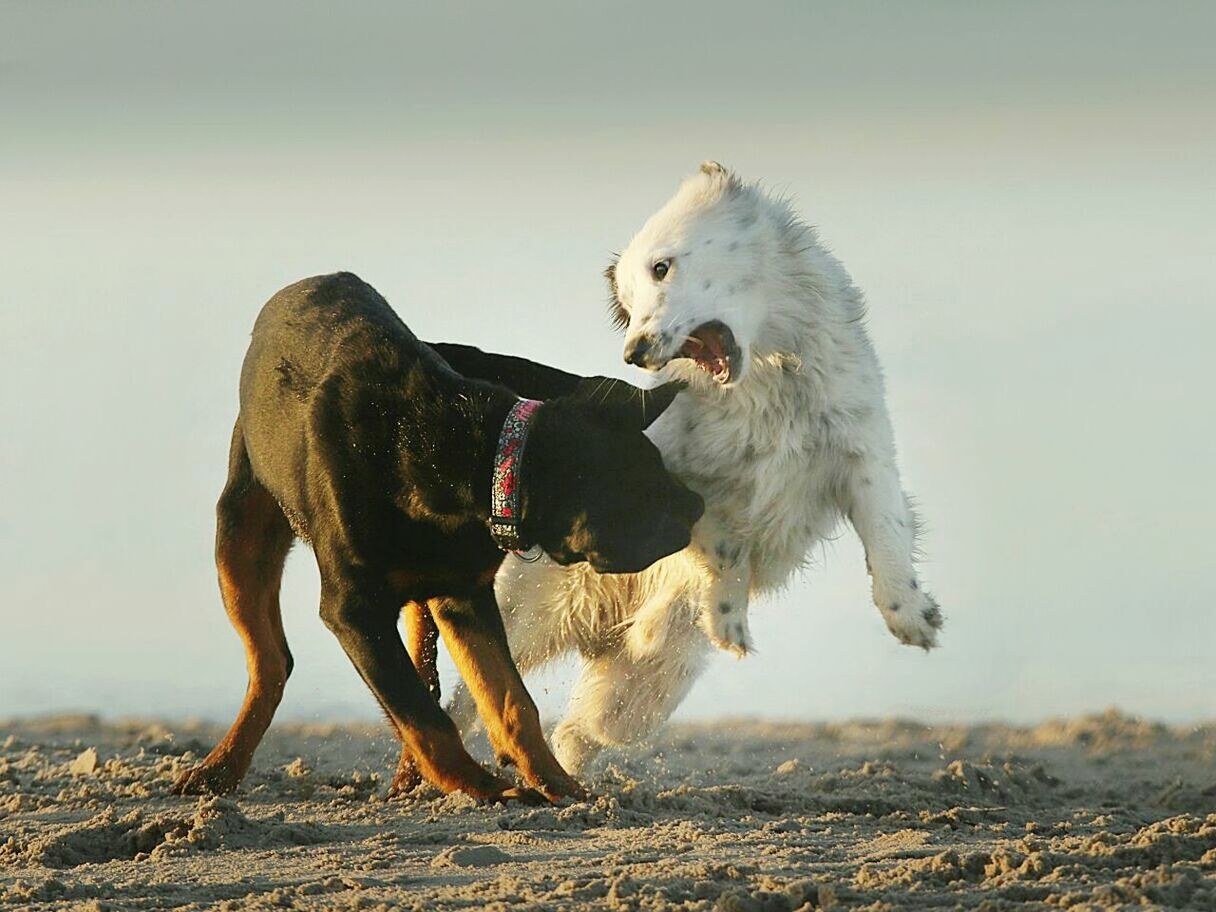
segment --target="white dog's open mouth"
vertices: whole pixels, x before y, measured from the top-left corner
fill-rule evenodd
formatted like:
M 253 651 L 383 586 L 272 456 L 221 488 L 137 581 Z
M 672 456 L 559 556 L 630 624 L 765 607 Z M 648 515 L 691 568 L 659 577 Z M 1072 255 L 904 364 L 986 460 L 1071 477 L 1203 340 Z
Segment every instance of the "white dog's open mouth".
M 737 375 L 740 350 L 730 328 L 721 321 L 715 320 L 701 325 L 692 332 L 678 353 L 677 357 L 684 357 L 692 359 L 700 369 L 711 375 L 714 380 L 721 384 L 727 384 Z

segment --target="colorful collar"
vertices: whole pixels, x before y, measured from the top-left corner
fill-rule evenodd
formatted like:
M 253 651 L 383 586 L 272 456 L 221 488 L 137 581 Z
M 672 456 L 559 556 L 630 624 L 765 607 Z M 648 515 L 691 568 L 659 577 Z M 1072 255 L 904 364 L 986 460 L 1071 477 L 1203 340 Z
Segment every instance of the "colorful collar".
M 523 456 L 532 418 L 542 403 L 538 400 L 520 399 L 511 408 L 502 426 L 494 461 L 492 480 L 489 530 L 496 544 L 504 551 L 519 553 L 529 549 L 518 532 L 522 513 L 520 476 Z

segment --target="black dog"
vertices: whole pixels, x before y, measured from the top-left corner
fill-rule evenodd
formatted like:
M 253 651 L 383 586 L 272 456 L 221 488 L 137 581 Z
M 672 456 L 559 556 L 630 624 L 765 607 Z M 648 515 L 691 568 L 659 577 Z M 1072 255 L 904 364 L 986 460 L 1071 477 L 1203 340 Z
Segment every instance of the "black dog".
M 216 559 L 225 607 L 246 648 L 249 682 L 244 704 L 230 731 L 202 763 L 178 779 L 178 792 L 230 792 L 242 778 L 280 700 L 292 662 L 281 624 L 278 593 L 285 556 L 296 536 L 312 544 L 321 576 L 321 615 L 381 705 L 403 743 L 403 760 L 444 791 L 460 790 L 484 799 L 539 798 L 487 772 L 465 752 L 458 733 L 414 668 L 395 626 L 403 605 L 425 606 L 475 695 L 499 758 L 516 764 L 527 783 L 551 799 L 582 791 L 551 756 L 536 711 L 510 656 L 491 585 L 504 554 L 495 540 L 520 549 L 537 544 L 562 564 L 586 560 L 603 572 L 633 572 L 686 546 L 703 506 L 699 497 L 670 478 L 643 430 L 679 392 L 671 384 L 645 394 L 617 380 L 569 381 L 553 372 L 570 394 L 542 404 L 523 402 L 501 385 L 465 378 L 416 338 L 377 292 L 352 274 L 306 279 L 279 292 L 262 308 L 244 364 L 227 483 L 217 507 Z

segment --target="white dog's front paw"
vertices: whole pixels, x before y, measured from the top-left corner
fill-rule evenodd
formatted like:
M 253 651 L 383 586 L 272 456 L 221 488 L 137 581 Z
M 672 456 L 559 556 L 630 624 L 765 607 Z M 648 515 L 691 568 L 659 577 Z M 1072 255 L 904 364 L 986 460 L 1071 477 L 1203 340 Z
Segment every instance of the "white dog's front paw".
M 944 622 L 939 606 L 930 594 L 921 590 L 914 581 L 911 587 L 898 594 L 876 597 L 876 603 L 891 633 L 903 644 L 920 647 L 927 650 L 937 645 L 937 634 Z
M 707 634 L 714 645 L 741 658 L 751 652 L 753 647 L 749 627 L 746 606 L 737 605 L 727 600 L 719 603 L 705 606 L 703 614 Z

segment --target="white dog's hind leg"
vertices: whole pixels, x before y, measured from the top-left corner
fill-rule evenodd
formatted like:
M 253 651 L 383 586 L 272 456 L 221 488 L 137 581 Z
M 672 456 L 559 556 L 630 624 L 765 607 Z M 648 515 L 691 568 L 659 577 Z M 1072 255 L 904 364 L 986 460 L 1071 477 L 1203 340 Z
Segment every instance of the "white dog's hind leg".
M 628 590 L 628 601 L 636 608 L 627 620 L 624 641 L 626 650 L 633 659 L 640 660 L 664 651 L 673 633 L 682 633 L 688 629 L 687 614 L 700 599 L 696 596 L 689 598 L 689 592 L 698 593 L 708 570 L 693 548 L 665 558 L 633 578 L 634 585 Z
M 573 775 L 580 775 L 603 747 L 630 744 L 645 738 L 666 721 L 687 693 L 701 668 L 708 643 L 699 634 L 687 606 L 671 606 L 685 622 L 682 630 L 673 631 L 663 652 L 636 659 L 623 649 L 596 656 L 587 660 L 572 696 L 570 713 L 558 726 L 553 735 L 554 752 L 561 765 Z
M 462 738 L 466 738 L 477 731 L 480 725 L 480 720 L 474 698 L 463 680 L 458 680 L 446 707 L 446 712 L 455 724 Z
M 638 659 L 660 653 L 666 648 L 671 632 L 670 602 L 672 595 L 664 590 L 652 594 L 642 602 L 628 623 L 624 638 L 626 650 L 633 658 Z
M 901 488 L 893 456 L 881 461 L 863 459 L 850 474 L 848 493 L 851 497 L 849 517 L 863 544 L 872 581 L 873 598 L 892 634 L 903 643 L 928 649 L 936 645 L 937 631 L 942 627 L 942 617 L 937 603 L 919 582 L 913 562 L 917 521 Z
M 752 648 L 748 618 L 750 583 L 750 550 L 745 542 L 730 533 L 723 523 L 708 514 L 694 528 L 691 548 L 705 572 L 705 586 L 700 597 L 700 616 L 702 627 L 714 645 L 739 657 L 745 656 Z

